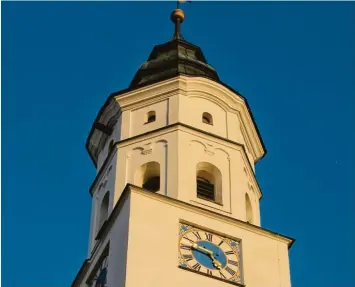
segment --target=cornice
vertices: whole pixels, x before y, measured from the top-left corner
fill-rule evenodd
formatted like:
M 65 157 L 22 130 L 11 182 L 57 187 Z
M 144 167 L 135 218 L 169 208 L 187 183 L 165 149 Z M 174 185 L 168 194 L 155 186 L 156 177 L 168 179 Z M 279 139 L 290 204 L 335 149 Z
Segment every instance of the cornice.
M 265 236 L 275 239 L 288 245 L 289 249 L 295 241 L 295 239 L 279 233 L 274 232 L 270 230 L 251 224 L 238 219 L 209 210 L 203 208 L 195 205 L 156 193 L 153 193 L 149 191 L 139 187 L 131 184 L 127 184 L 106 223 L 101 229 L 97 237 L 98 240 L 104 240 L 110 229 L 116 217 L 119 215 L 121 207 L 123 206 L 125 200 L 133 193 L 137 194 L 141 196 L 149 197 L 151 199 L 159 201 L 172 206 L 203 215 L 204 216 L 215 219 L 228 224 L 233 225 L 245 230 Z
M 166 204 L 206 216 L 222 222 L 230 224 L 238 227 L 245 230 L 265 236 L 275 239 L 288 245 L 289 249 L 296 240 L 292 238 L 252 224 L 213 211 L 205 209 L 201 207 L 169 197 L 157 193 L 153 193 L 137 186 L 129 184 L 128 183 L 124 191 L 124 192 L 135 193 L 149 198 L 155 200 L 166 203 Z

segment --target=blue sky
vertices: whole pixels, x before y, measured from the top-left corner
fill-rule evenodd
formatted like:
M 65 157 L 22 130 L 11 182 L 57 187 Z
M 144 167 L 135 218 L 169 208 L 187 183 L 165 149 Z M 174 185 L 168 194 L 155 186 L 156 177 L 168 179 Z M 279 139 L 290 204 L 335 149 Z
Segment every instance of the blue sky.
M 248 100 L 268 151 L 266 157 L 257 164 L 257 176 L 264 195 L 261 201 L 262 226 L 297 239 L 290 251 L 291 279 L 294 287 L 354 287 L 355 193 L 355 35 L 354 31 L 355 3 L 275 2 L 194 2 L 182 6 L 186 17 L 181 29 L 185 39 L 201 47 L 209 63 L 215 67 L 223 81 L 242 93 Z M 173 26 L 169 19 L 174 3 L 161 2 L 143 3 L 108 2 L 72 3 L 36 3 L 2 2 L 2 91 L 2 287 L 62 287 L 70 285 L 85 258 L 87 251 L 91 199 L 88 190 L 95 176 L 95 170 L 84 147 L 85 141 L 97 112 L 110 93 L 127 87 L 139 66 L 146 60 L 154 45 L 169 41 L 173 32 Z

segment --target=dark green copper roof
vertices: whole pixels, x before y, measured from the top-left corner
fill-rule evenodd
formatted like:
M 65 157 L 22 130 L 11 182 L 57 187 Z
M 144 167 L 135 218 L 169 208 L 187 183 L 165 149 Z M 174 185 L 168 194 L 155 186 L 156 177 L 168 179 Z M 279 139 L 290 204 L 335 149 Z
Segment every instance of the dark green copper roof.
M 182 37 L 174 37 L 172 40 L 164 44 L 155 46 L 152 51 L 147 61 L 141 65 L 130 85 L 130 88 L 150 84 L 179 75 L 196 76 L 200 76 L 212 79 L 212 80 L 219 81 L 218 75 L 214 68 L 208 64 L 200 48 L 182 39 Z

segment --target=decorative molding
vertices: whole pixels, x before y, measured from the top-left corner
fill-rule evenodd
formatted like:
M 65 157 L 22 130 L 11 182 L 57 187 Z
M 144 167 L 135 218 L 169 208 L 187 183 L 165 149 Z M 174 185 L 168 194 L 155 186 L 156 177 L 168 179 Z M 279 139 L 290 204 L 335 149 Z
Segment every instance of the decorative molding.
M 219 147 L 214 149 L 216 150 L 214 151 L 220 151 L 225 154 L 226 158 L 229 159 L 230 158 L 230 154 L 225 150 Z
M 207 149 L 206 143 L 205 145 L 202 141 L 196 140 L 191 140 L 189 144 L 189 146 L 192 146 L 192 143 L 197 143 L 201 144 L 204 148 L 205 149 Z
M 145 155 L 150 154 L 152 151 L 151 147 L 150 149 L 146 149 L 142 151 L 142 154 Z
M 215 154 L 214 152 L 208 149 L 203 150 L 205 151 L 205 153 L 211 156 Z
M 208 147 L 205 149 L 205 153 L 207 153 L 209 155 L 213 155 L 216 153 L 213 151 L 214 149 L 213 145 L 209 144 L 205 145 Z
M 152 143 L 150 142 L 148 143 L 143 146 L 143 150 L 142 150 L 141 154 L 146 155 L 151 153 L 152 151 Z
M 162 139 L 157 141 L 156 140 L 155 144 L 159 144 L 162 143 L 163 145 L 163 147 L 167 147 L 168 143 L 168 141 L 164 139 Z

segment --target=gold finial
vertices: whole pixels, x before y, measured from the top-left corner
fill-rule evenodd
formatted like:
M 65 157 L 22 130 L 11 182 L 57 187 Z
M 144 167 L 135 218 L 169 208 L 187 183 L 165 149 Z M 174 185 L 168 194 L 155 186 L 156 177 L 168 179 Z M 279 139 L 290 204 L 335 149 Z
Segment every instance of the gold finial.
M 184 14 L 182 10 L 178 8 L 174 10 L 171 15 L 171 19 L 176 25 L 176 23 L 179 19 L 180 23 L 182 23 L 184 19 Z
M 175 28 L 174 39 L 181 39 L 182 37 L 180 33 L 180 24 L 183 22 L 184 18 L 184 14 L 182 10 L 177 8 L 172 12 L 171 17 L 172 22 L 175 24 Z

